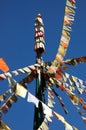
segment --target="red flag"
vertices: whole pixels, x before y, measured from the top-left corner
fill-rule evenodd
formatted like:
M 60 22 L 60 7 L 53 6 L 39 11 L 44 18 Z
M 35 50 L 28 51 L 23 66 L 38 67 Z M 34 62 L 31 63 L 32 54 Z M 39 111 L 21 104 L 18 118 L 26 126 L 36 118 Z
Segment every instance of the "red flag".
M 7 72 L 9 69 L 8 65 L 6 63 L 3 58 L 0 58 L 0 70 L 4 72 Z

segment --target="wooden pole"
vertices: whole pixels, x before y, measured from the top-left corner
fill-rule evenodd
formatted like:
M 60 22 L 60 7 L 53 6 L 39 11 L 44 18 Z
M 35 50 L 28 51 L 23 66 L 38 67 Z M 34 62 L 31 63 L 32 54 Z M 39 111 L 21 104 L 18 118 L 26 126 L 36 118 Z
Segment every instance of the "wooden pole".
M 44 27 L 42 19 L 42 16 L 39 14 L 38 14 L 35 20 L 35 28 L 34 26 L 35 32 L 35 36 L 34 40 L 35 38 L 34 49 L 35 50 L 37 55 L 36 56 L 36 63 L 40 65 L 40 67 L 37 68 L 37 72 L 36 85 L 36 97 L 41 101 L 43 101 L 43 93 L 42 88 L 44 83 L 43 82 L 44 78 L 42 76 L 42 72 L 41 74 L 42 70 L 42 66 L 41 68 L 42 62 L 43 64 L 42 54 L 45 50 L 44 43 Z M 38 108 L 35 107 L 34 119 L 34 123 L 33 130 L 37 130 L 40 126 L 43 121 L 44 117 L 43 111 L 41 103 L 40 102 Z

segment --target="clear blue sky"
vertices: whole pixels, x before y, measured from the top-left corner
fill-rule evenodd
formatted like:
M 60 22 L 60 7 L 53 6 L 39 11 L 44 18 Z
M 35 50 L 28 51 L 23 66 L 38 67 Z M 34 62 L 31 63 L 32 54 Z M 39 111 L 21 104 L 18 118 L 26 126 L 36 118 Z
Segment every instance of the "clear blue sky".
M 45 30 L 45 38 L 46 46 L 45 44 L 46 49 L 45 53 L 43 55 L 44 61 L 52 61 L 54 58 L 56 54 L 60 39 L 61 35 L 63 21 L 65 4 L 66 0 L 0 0 L 0 57 L 3 57 L 6 61 L 10 68 L 10 70 L 13 70 L 27 66 L 35 63 L 35 59 L 36 55 L 34 51 L 34 22 L 35 18 L 38 13 L 41 13 L 43 18 Z M 76 4 L 77 6 L 75 20 L 72 29 L 70 44 L 65 59 L 83 56 L 86 56 L 86 24 L 86 1 L 84 0 L 76 0 Z M 33 129 L 34 109 L 34 105 L 30 103 L 27 102 L 26 99 L 19 98 L 18 102 L 14 104 L 7 114 L 3 116 L 3 120 L 9 125 L 12 130 L 31 130 Z M 59 91 L 59 93 L 63 98 L 66 105 L 70 113 L 66 116 L 63 111 L 59 104 L 60 103 L 56 100 L 55 110 L 64 116 L 66 120 L 73 124 L 81 130 L 86 130 L 86 124 L 84 124 L 82 120 L 71 103 L 69 99 L 63 92 Z M 86 80 L 86 64 L 82 64 L 75 67 L 70 67 L 69 73 L 78 77 L 84 80 Z M 63 124 L 54 117 L 53 116 L 52 122 L 50 125 L 50 130 L 64 130 L 64 128 Z M 7 80 L 2 82 L 4 83 L 0 82 L 0 93 L 5 90 L 9 88 Z M 30 91 L 34 94 L 35 86 L 35 82 L 33 82 L 28 87 Z M 18 80 L 23 78 L 19 77 Z

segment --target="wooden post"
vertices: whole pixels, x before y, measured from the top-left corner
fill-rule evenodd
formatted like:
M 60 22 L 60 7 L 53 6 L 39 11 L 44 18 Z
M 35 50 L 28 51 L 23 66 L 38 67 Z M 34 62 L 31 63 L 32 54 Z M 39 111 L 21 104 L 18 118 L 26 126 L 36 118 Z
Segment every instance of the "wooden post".
M 43 64 L 42 54 L 45 50 L 44 41 L 44 27 L 42 19 L 42 16 L 39 14 L 38 14 L 35 20 L 35 28 L 34 26 L 35 32 L 35 36 L 34 41 L 35 39 L 34 45 L 34 49 L 36 52 L 37 53 L 36 58 L 36 63 L 40 65 L 40 67 L 37 68 L 37 75 L 38 75 L 36 79 L 36 97 L 41 101 L 43 101 L 43 93 L 42 88 L 44 83 L 42 81 L 44 80 L 42 76 L 42 66 L 41 68 L 42 62 Z M 34 121 L 34 125 L 33 130 L 37 130 L 40 126 L 43 121 L 44 117 L 43 111 L 41 103 L 39 103 L 39 107 L 37 109 L 35 106 Z

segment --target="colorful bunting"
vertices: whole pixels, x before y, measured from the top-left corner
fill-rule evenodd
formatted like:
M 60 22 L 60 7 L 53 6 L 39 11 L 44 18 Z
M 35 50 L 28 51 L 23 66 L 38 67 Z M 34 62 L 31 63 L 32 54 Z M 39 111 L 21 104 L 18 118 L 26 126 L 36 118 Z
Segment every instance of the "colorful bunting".
M 86 61 L 86 56 L 83 57 L 71 59 L 64 61 L 64 63 L 69 65 L 73 65 L 73 66 L 81 63 L 85 63 Z
M 37 67 L 41 66 L 39 64 L 35 64 L 33 65 L 19 69 L 9 72 L 6 72 L 2 74 L 0 74 L 0 80 L 3 80 L 8 78 L 9 77 L 14 76 L 12 75 L 16 76 L 20 74 L 28 73 L 27 74 L 29 75 L 31 72 L 36 71 L 36 67 Z
M 51 108 L 53 108 L 55 103 L 54 100 L 54 93 L 51 88 L 51 84 L 48 84 L 48 106 Z
M 70 35 L 71 27 L 73 23 L 75 14 L 74 7 L 75 9 L 75 1 L 66 0 L 66 4 L 65 11 L 64 19 L 63 23 L 62 34 L 60 41 L 60 43 L 57 54 L 56 53 L 56 58 L 54 58 L 58 61 L 56 62 L 61 62 L 62 64 L 63 59 L 66 54 L 67 49 L 69 44 L 70 39 Z
M 53 110 L 53 114 L 55 115 L 57 119 L 61 121 L 64 125 L 65 126 L 65 130 L 79 130 L 74 126 L 69 124 L 64 118 L 64 117 L 57 113 Z
M 62 99 L 59 95 L 55 90 L 53 86 L 55 83 L 57 88 L 60 88 L 60 90 L 65 92 L 75 107 L 77 111 L 81 116 L 82 120 L 86 123 L 86 103 L 82 97 L 79 95 L 86 92 L 86 87 L 84 84 L 83 80 L 80 79 L 74 76 L 71 76 L 67 73 L 63 72 L 64 67 L 65 69 L 65 64 L 71 65 L 75 65 L 86 62 L 86 56 L 78 58 L 69 59 L 64 61 L 64 59 L 70 40 L 72 28 L 71 27 L 73 23 L 75 14 L 75 10 L 73 10 L 77 7 L 75 5 L 76 1 L 74 0 L 66 0 L 66 3 L 65 12 L 63 24 L 62 33 L 59 46 L 58 51 L 55 58 L 53 62 L 43 62 L 42 60 L 36 64 L 26 67 L 22 68 L 9 72 L 9 68 L 3 58 L 0 58 L 0 70 L 4 72 L 3 74 L 0 74 L 0 80 L 8 79 L 9 84 L 11 88 L 5 92 L 6 93 L 0 95 L 0 102 L 4 102 L 7 99 L 7 100 L 0 108 L 0 112 L 5 114 L 7 113 L 9 108 L 11 108 L 12 104 L 18 100 L 17 96 L 24 98 L 27 98 L 27 102 L 31 102 L 35 105 L 38 110 L 39 106 L 39 103 L 41 103 L 43 110 L 44 116 L 44 120 L 40 126 L 37 130 L 49 130 L 48 126 L 51 121 L 52 123 L 52 119 L 53 115 L 55 115 L 57 119 L 61 121 L 64 125 L 65 126 L 65 130 L 78 130 L 77 128 L 66 121 L 64 117 L 53 110 L 52 110 L 54 106 L 55 102 L 54 101 L 54 96 L 56 96 L 59 101 L 61 106 L 66 114 L 68 114 L 68 112 Z M 39 82 L 41 82 L 40 76 L 42 73 L 43 77 L 46 81 L 47 87 L 43 86 L 43 90 L 42 91 L 44 95 L 44 89 L 48 88 L 48 100 L 47 105 L 32 94 L 27 89 L 26 85 L 33 81 L 33 79 L 38 77 L 39 78 Z M 35 21 L 35 35 L 34 50 L 38 53 L 42 54 L 45 50 L 44 43 L 45 45 L 44 36 L 44 25 L 42 19 L 42 15 L 38 14 Z M 24 74 L 27 73 L 27 76 L 19 82 L 13 79 L 13 75 L 18 76 L 16 75 L 23 74 Z M 10 130 L 10 129 L 1 119 L 0 122 L 0 130 Z M 7 98 L 9 96 L 8 100 Z M 37 61 L 39 60 L 38 58 Z

